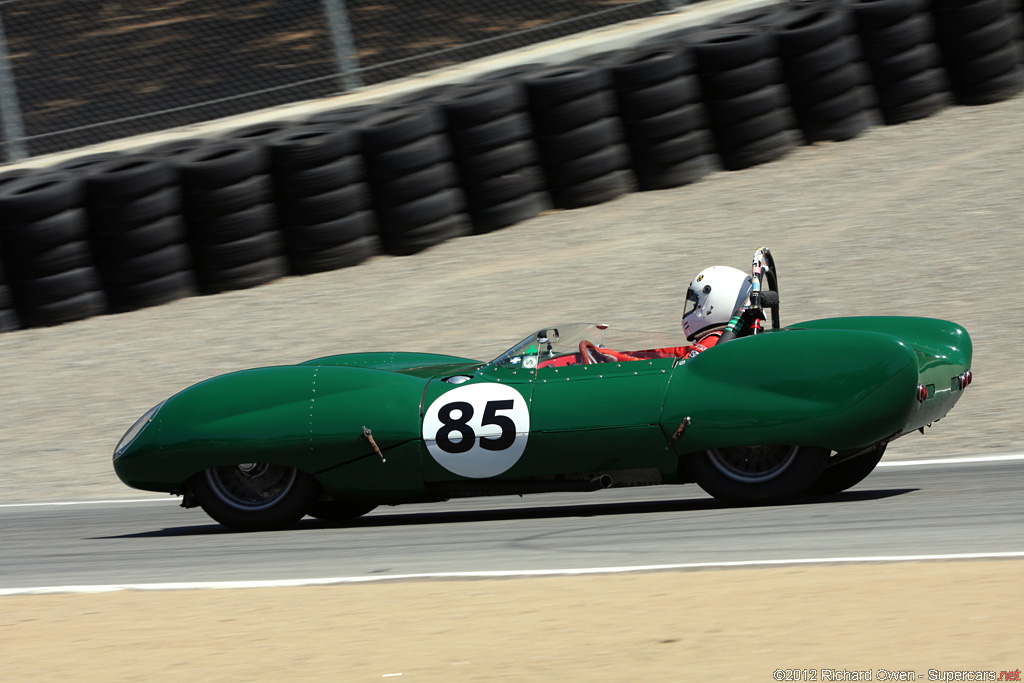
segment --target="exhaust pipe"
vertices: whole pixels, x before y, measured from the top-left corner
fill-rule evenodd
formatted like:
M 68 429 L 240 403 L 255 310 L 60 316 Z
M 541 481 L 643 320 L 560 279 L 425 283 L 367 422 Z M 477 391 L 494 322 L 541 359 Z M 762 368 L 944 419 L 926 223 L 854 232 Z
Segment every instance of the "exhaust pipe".
M 587 480 L 588 483 L 593 487 L 592 490 L 595 490 L 612 487 L 614 480 L 610 474 L 605 473 Z

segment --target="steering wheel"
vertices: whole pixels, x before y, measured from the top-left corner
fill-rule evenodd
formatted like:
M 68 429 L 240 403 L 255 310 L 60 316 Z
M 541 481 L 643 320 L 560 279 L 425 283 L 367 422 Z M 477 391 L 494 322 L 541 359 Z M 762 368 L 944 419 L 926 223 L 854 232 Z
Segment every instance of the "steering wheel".
M 601 351 L 594 343 L 588 340 L 582 340 L 579 345 L 581 360 L 583 364 L 590 364 L 608 362 L 614 361 L 615 359 Z

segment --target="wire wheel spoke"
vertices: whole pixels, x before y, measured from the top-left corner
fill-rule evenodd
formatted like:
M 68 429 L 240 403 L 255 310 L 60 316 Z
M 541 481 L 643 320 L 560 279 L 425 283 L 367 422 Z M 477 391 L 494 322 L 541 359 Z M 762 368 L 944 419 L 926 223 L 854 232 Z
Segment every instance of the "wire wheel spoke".
M 206 471 L 207 480 L 214 494 L 224 503 L 235 509 L 249 511 L 257 511 L 269 508 L 285 497 L 295 484 L 297 471 L 293 468 L 263 463 L 245 463 L 237 465 L 212 468 Z
M 723 474 L 736 481 L 747 483 L 759 483 L 771 480 L 787 470 L 795 459 L 800 447 L 794 446 L 741 446 L 721 449 L 712 449 L 707 451 L 709 461 Z

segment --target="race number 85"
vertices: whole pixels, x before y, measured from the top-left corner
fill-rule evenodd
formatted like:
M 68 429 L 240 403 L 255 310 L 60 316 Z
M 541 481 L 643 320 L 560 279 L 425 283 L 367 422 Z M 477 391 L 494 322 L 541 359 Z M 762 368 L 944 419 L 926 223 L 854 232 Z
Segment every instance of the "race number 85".
M 468 384 L 453 389 L 434 400 L 425 413 L 422 428 L 422 436 L 431 455 L 440 465 L 449 471 L 465 477 L 478 478 L 495 476 L 508 470 L 518 461 L 524 451 L 529 433 L 529 412 L 525 401 L 518 391 L 508 385 L 486 384 Z

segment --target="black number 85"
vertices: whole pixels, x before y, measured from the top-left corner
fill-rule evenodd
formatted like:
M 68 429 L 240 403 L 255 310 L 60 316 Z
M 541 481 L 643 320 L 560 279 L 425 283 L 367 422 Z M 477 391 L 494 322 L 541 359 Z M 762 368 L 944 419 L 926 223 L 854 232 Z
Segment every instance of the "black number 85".
M 443 451 L 453 454 L 465 453 L 474 447 L 476 435 L 469 423 L 474 414 L 474 408 L 469 402 L 455 401 L 444 406 L 438 413 L 438 418 L 442 425 L 435 436 L 436 443 Z M 511 417 L 496 414 L 500 410 L 511 410 L 514 405 L 513 400 L 493 400 L 486 403 L 481 426 L 496 425 L 502 430 L 498 436 L 485 436 L 480 438 L 480 448 L 491 451 L 498 451 L 508 449 L 515 442 L 516 426 Z M 451 439 L 453 434 L 459 434 L 461 438 L 458 442 Z M 455 411 L 459 412 L 458 417 L 452 417 Z

